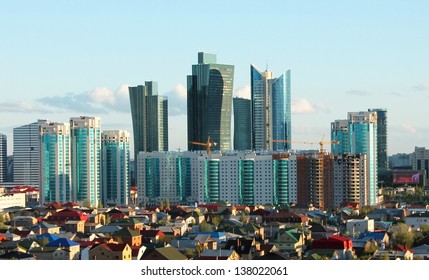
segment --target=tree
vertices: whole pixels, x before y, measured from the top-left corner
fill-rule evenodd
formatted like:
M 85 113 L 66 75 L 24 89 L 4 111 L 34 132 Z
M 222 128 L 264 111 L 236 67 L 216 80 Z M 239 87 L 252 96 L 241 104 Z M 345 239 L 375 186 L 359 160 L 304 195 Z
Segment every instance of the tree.
M 83 207 L 87 208 L 91 208 L 91 203 L 89 199 L 90 198 L 87 198 L 83 200 L 82 205 Z
M 164 201 L 161 200 L 159 206 L 160 211 L 164 211 Z
M 223 219 L 223 217 L 218 215 L 215 215 L 213 216 L 211 221 L 215 228 L 216 229 L 218 228 Z
M 170 210 L 170 202 L 168 198 L 166 198 L 166 201 L 165 206 L 166 210 Z
M 392 236 L 394 244 L 397 245 L 401 244 L 405 246 L 410 249 L 414 241 L 415 235 L 413 231 L 405 224 L 403 223 L 399 223 L 396 228 L 393 232 Z
M 205 221 L 204 220 L 201 224 L 200 222 L 199 229 L 202 232 L 212 232 L 212 229 L 210 224 Z

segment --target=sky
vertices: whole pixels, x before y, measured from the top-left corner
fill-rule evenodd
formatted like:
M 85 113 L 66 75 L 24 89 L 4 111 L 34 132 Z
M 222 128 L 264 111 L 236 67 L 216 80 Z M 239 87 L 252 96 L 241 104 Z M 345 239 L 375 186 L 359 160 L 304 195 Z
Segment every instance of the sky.
M 316 0 L 302 1 L 277 0 L 269 1 L 238 0 L 198 1 L 100 1 L 66 0 L 24 1 L 0 1 L 0 133 L 7 134 L 9 155 L 13 153 L 13 128 L 34 122 L 38 119 L 47 119 L 54 122 L 68 122 L 70 117 L 97 116 L 102 119 L 102 130 L 123 129 L 132 132 L 132 125 L 128 93 L 128 86 L 142 85 L 146 81 L 157 81 L 159 94 L 169 98 L 169 150 L 187 150 L 186 117 L 186 78 L 191 72 L 192 64 L 197 64 L 197 52 L 216 53 L 218 63 L 235 65 L 234 96 L 250 97 L 250 64 L 272 71 L 274 78 L 291 69 L 292 137 L 294 141 L 316 142 L 330 139 L 330 122 L 339 119 L 346 119 L 348 112 L 366 111 L 370 108 L 387 108 L 388 126 L 388 155 L 413 152 L 415 147 L 429 147 L 428 109 L 429 99 L 429 1 L 369 1 Z M 308 144 L 291 144 L 296 149 L 319 148 Z

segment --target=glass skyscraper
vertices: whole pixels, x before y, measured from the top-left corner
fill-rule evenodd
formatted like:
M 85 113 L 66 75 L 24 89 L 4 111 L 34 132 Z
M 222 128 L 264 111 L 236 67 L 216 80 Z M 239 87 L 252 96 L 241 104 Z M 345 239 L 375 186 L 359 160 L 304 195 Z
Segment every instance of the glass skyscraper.
M 167 97 L 158 95 L 158 86 L 157 82 L 151 81 L 146 81 L 144 87 L 142 84 L 135 87 L 129 87 L 129 94 L 131 109 L 133 127 L 134 151 L 134 159 L 136 159 L 139 152 L 166 151 L 168 150 L 168 101 Z
M 101 198 L 101 173 L 101 119 L 97 117 L 80 116 L 82 117 L 71 118 L 70 123 L 71 133 L 72 139 L 71 143 L 72 165 L 72 185 L 74 201 L 81 203 L 88 201 L 92 206 L 97 207 Z
M 331 123 L 331 142 L 338 141 L 337 144 L 331 144 L 331 153 L 337 155 L 341 154 L 350 153 L 350 148 L 348 126 L 348 120 L 335 120 L 335 121 Z
M 40 197 L 41 203 L 50 202 L 57 202 L 64 203 L 73 201 L 71 186 L 71 177 L 70 132 L 70 125 L 67 123 L 48 123 L 40 125 L 39 129 L 40 139 Z
M 217 64 L 216 59 L 216 55 L 200 52 L 198 55 L 198 64 L 192 66 L 192 75 L 187 75 L 187 106 L 188 128 L 188 151 L 201 150 L 205 150 L 205 146 L 196 145 L 189 142 L 195 142 L 206 143 L 210 135 L 211 142 L 215 142 L 218 144 L 212 147 L 212 150 L 232 150 L 231 137 L 232 105 L 234 65 Z
M 234 150 L 240 151 L 247 150 L 251 150 L 252 141 L 252 137 L 251 112 L 251 100 L 249 99 L 235 97 L 233 100 L 234 122 Z
M 129 132 L 121 130 L 107 130 L 102 132 L 102 201 L 104 206 L 128 206 L 130 182 L 129 175 L 130 151 L 129 147 L 130 137 Z
M 368 109 L 369 112 L 377 112 L 377 160 L 378 172 L 384 172 L 388 169 L 388 165 L 387 146 L 388 146 L 387 139 L 387 109 Z
M 290 69 L 277 78 L 272 78 L 272 72 L 267 70 L 262 72 L 252 64 L 250 68 L 251 80 L 251 92 L 252 114 L 252 148 L 256 150 L 289 150 L 291 147 L 291 90 Z M 281 140 L 278 142 L 272 140 Z
M 40 182 L 39 166 L 40 162 L 39 139 L 39 126 L 49 122 L 46 120 L 37 120 L 39 121 L 18 127 L 13 129 L 13 135 L 14 177 L 14 182 L 23 185 L 39 186 Z

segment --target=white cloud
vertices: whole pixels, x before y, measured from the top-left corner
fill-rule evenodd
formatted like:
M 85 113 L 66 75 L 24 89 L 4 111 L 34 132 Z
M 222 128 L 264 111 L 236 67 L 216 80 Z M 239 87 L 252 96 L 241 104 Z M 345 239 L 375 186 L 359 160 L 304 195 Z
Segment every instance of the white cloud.
M 420 84 L 414 87 L 414 89 L 420 91 L 424 91 L 429 90 L 429 83 L 422 83 L 424 84 Z
M 165 94 L 168 98 L 169 115 L 175 116 L 187 114 L 187 90 L 185 86 L 179 83 L 173 89 L 169 91 Z
M 32 104 L 28 102 L 22 101 L 11 101 L 13 102 L 8 102 L 0 103 L 0 111 L 4 113 L 6 112 L 13 113 L 40 113 L 44 114 L 46 113 L 50 113 L 51 111 L 46 109 L 42 106 L 40 106 L 37 104 Z
M 97 104 L 104 104 L 102 103 L 114 104 L 115 102 L 115 97 L 112 91 L 109 89 L 105 87 L 97 87 L 88 93 L 88 97 L 89 96 L 91 101 Z
M 417 132 L 416 128 L 408 124 L 402 124 L 401 126 L 403 130 L 404 130 L 409 133 L 416 134 Z
M 251 98 L 251 90 L 249 85 L 247 85 L 243 87 L 236 88 L 234 92 L 234 96 L 237 97 L 249 99 Z
M 291 112 L 294 113 L 304 114 L 307 113 L 313 113 L 317 110 L 315 108 L 308 100 L 304 99 L 300 99 L 296 100 L 292 100 L 291 105 Z

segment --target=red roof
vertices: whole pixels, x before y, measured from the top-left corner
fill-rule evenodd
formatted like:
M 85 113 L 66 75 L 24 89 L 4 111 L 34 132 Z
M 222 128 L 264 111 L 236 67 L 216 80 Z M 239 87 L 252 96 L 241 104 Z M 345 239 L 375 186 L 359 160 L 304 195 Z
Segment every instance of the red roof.
M 198 207 L 201 208 L 207 208 L 208 210 L 217 211 L 217 209 L 221 206 L 223 205 L 219 204 L 198 204 Z
M 352 249 L 353 245 L 351 239 L 341 236 L 337 235 L 333 235 L 327 238 L 323 238 L 314 240 L 313 241 L 312 245 L 313 249 Z
M 69 202 L 62 204 L 62 207 L 67 208 L 71 208 L 78 207 L 81 205 L 72 202 Z
M 46 220 L 51 221 L 61 221 L 65 220 L 66 221 L 71 220 L 86 221 L 90 218 L 89 217 L 88 215 L 82 212 L 70 208 L 66 208 L 66 209 L 60 211 L 53 214 L 46 219 Z
M 12 187 L 9 191 L 11 193 L 21 193 L 34 192 L 38 192 L 39 190 L 40 189 L 30 186 L 14 186 L 16 187 Z
M 348 207 L 352 209 L 353 210 L 359 210 L 359 208 L 360 204 L 358 202 L 354 202 L 344 201 L 346 202 L 342 202 L 340 205 L 341 209 L 343 207 Z

